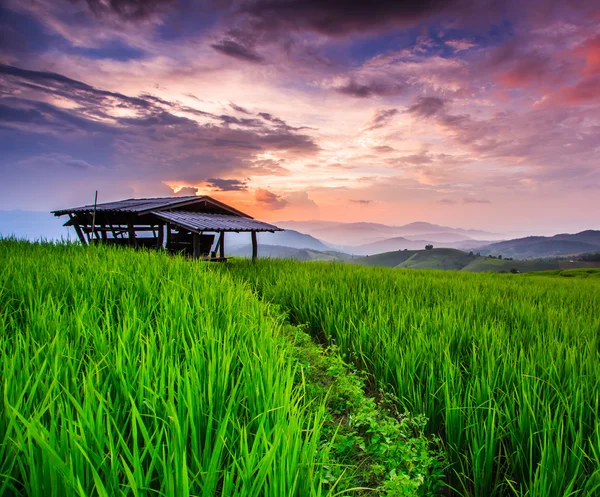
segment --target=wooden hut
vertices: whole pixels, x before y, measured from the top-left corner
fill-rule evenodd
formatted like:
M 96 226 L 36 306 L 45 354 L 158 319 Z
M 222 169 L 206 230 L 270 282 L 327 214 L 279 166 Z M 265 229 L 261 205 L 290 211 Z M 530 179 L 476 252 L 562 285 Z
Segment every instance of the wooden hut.
M 97 243 L 159 249 L 164 248 L 174 253 L 182 253 L 198 258 L 204 258 L 212 260 L 225 260 L 225 232 L 249 232 L 251 236 L 253 260 L 257 255 L 257 232 L 274 232 L 283 230 L 273 225 L 256 220 L 234 208 L 207 196 L 188 196 L 182 197 L 131 199 L 114 202 L 95 204 L 53 211 L 54 216 L 69 215 L 69 220 L 64 224 L 74 228 L 82 245 Z M 216 234 L 218 238 L 215 245 Z

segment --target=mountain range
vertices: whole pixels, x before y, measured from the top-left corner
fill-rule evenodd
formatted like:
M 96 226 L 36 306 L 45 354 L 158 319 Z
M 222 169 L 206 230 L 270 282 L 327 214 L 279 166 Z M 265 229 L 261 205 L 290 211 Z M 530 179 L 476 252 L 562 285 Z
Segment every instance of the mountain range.
M 600 252 L 600 231 L 589 230 L 574 234 L 564 233 L 551 236 L 530 236 L 506 240 L 501 234 L 480 230 L 456 228 L 423 222 L 416 222 L 400 226 L 364 222 L 354 223 L 345 223 L 325 221 L 283 221 L 275 223 L 286 230 L 281 232 L 257 234 L 259 246 L 277 247 L 263 250 L 266 256 L 292 257 L 301 259 L 342 260 L 356 256 L 371 255 L 404 250 L 423 250 L 427 244 L 438 248 L 450 248 L 487 255 L 524 259 L 567 257 L 578 254 Z M 76 239 L 73 229 L 62 227 L 63 221 L 45 212 L 23 211 L 0 211 L 0 236 L 13 236 L 34 240 L 40 239 L 57 240 L 63 238 Z M 242 256 L 248 249 L 250 238 L 247 233 L 228 233 L 226 239 L 226 252 Z M 310 254 L 297 251 L 309 250 Z
M 431 242 L 456 242 L 472 240 L 500 240 L 505 238 L 500 234 L 479 230 L 448 227 L 425 222 L 415 222 L 400 226 L 391 226 L 383 224 L 366 222 L 348 223 L 321 221 L 281 221 L 274 224 L 283 228 L 297 230 L 311 235 L 321 240 L 328 245 L 346 249 L 394 238 L 401 237 L 411 240 L 425 240 Z M 429 238 L 423 236 L 429 234 Z

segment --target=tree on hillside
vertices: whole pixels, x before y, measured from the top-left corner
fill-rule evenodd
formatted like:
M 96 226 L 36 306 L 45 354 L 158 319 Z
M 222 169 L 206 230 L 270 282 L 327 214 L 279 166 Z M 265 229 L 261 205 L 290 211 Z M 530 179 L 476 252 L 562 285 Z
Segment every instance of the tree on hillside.
M 427 250 L 431 250 L 433 249 L 433 245 L 429 244 L 425 246 L 426 251 Z

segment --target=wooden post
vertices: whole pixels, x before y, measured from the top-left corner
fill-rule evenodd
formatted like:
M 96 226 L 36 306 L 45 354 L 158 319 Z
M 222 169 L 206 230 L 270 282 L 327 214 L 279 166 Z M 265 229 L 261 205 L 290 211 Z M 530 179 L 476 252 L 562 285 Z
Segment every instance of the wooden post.
M 96 231 L 96 210 L 97 204 L 98 192 L 96 189 L 95 195 L 94 206 L 92 218 L 92 231 L 94 235 L 95 240 L 98 240 L 98 234 Z
M 164 224 L 159 224 L 158 227 L 157 247 L 157 249 L 159 249 L 163 247 L 164 241 Z
M 225 254 L 224 235 L 225 232 L 223 230 L 220 235 L 219 242 L 219 246 L 220 258 L 224 260 Z
M 136 247 L 137 247 L 137 241 L 134 227 L 132 221 L 129 221 L 128 223 L 129 241 L 129 245 Z
M 193 257 L 196 258 L 200 258 L 201 256 L 201 238 L 199 234 L 195 233 L 193 233 Z
M 252 259 L 253 263 L 256 260 L 257 256 L 257 236 L 256 231 L 252 231 L 251 233 L 252 245 Z
M 167 223 L 166 227 L 167 225 L 166 232 L 167 230 L 166 237 L 166 247 L 168 251 L 172 240 L 171 227 L 170 223 Z
M 84 236 L 80 226 L 78 223 L 73 223 L 73 226 L 80 241 L 83 246 L 87 246 L 88 244 Z M 74 217 L 70 214 L 69 213 L 69 217 L 71 221 L 73 221 Z

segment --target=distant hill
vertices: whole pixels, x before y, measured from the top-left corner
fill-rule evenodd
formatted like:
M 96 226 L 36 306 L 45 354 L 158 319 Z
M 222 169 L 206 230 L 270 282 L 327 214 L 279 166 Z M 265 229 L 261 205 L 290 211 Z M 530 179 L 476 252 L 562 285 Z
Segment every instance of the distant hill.
M 264 244 L 258 244 L 258 258 L 282 258 L 293 259 L 303 261 L 342 261 L 350 259 L 350 255 L 334 251 L 320 251 L 302 248 L 302 249 L 283 246 L 268 245 Z M 226 250 L 227 255 L 247 258 L 251 257 L 251 244 L 231 248 Z
M 536 271 L 541 271 L 553 269 L 558 269 L 560 266 L 560 262 L 552 259 L 526 260 L 514 260 L 494 259 L 486 257 L 478 257 L 461 269 L 464 271 L 473 272 L 511 272 L 511 270 L 515 270 L 521 273 Z M 573 264 L 573 267 L 580 267 L 576 264 Z
M 456 249 L 440 248 L 435 248 L 431 250 L 403 250 L 384 253 L 374 255 L 355 259 L 352 262 L 356 264 L 370 266 L 382 266 L 394 268 L 433 269 L 445 269 L 460 270 L 478 257 Z
M 399 250 L 368 256 L 356 258 L 348 262 L 359 265 L 366 266 L 381 266 L 393 268 L 397 266 L 417 253 L 419 251 L 411 250 Z
M 414 222 L 395 228 L 403 235 L 418 235 L 444 233 L 455 233 L 468 235 L 470 237 L 475 238 L 480 237 L 499 238 L 499 236 L 493 233 L 485 231 L 472 229 L 454 228 L 434 224 L 425 222 Z
M 404 235 L 404 238 L 415 241 L 424 240 L 435 243 L 442 242 L 470 242 L 474 241 L 474 239 L 466 235 L 458 233 L 447 232 L 440 232 L 438 233 L 429 233 L 414 235 Z
M 397 237 L 406 237 L 413 240 L 418 239 L 430 242 L 452 242 L 467 241 L 471 239 L 497 240 L 502 238 L 501 235 L 479 230 L 454 228 L 423 222 L 416 222 L 401 226 L 391 226 L 386 224 L 365 222 L 347 223 L 324 221 L 281 221 L 274 224 L 287 229 L 293 229 L 308 233 L 331 245 L 343 246 L 349 250 L 353 247 Z
M 399 234 L 396 228 L 376 223 L 338 223 L 337 225 L 329 226 L 308 231 L 311 234 L 327 242 L 342 245 L 358 245 L 372 242 L 392 237 Z
M 561 234 L 550 237 L 533 236 L 493 243 L 479 248 L 479 252 L 483 255 L 499 255 L 523 259 L 563 256 L 567 256 L 589 252 L 600 251 L 600 231 L 588 230 L 575 234 Z
M 477 256 L 455 249 L 447 248 L 440 248 L 429 250 L 419 250 L 413 256 L 396 266 L 398 268 L 424 269 L 456 270 L 460 270 L 472 262 Z
M 431 242 L 424 240 L 410 240 L 404 237 L 396 237 L 382 240 L 354 247 L 354 251 L 359 254 L 368 254 L 368 255 L 397 250 L 405 250 L 403 249 L 413 250 L 424 249 L 425 246 Z
M 299 249 L 308 249 L 320 251 L 327 251 L 332 249 L 319 240 L 312 236 L 293 230 L 284 231 L 271 233 L 267 232 L 262 232 L 257 234 L 257 239 L 259 247 L 263 245 L 284 246 Z M 249 244 L 250 238 L 250 234 L 246 233 L 226 233 L 226 245 L 239 246 Z
M 520 260 L 507 260 L 474 255 L 456 249 L 440 248 L 435 248 L 431 250 L 410 250 L 394 251 L 355 259 L 349 262 L 360 265 L 371 266 L 381 266 L 393 268 L 426 269 L 456 270 L 472 272 L 517 272 L 521 273 L 535 271 L 584 268 L 600 268 L 600 262 L 588 262 L 552 259 Z

